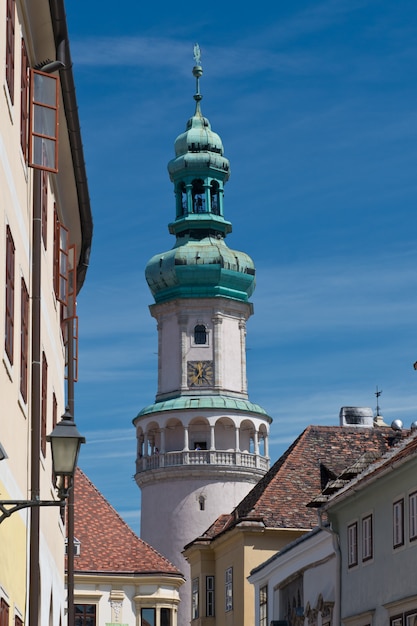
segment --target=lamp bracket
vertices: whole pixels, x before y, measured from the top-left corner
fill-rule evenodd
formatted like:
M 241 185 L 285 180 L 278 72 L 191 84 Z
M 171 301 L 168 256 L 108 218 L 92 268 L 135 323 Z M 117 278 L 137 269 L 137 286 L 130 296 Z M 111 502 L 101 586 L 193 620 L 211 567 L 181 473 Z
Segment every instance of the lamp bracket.
M 61 500 L 40 500 L 37 499 L 33 500 L 8 500 L 0 501 L 0 524 L 9 517 L 15 512 L 22 509 L 27 508 L 37 507 L 44 506 L 61 506 L 64 502 Z

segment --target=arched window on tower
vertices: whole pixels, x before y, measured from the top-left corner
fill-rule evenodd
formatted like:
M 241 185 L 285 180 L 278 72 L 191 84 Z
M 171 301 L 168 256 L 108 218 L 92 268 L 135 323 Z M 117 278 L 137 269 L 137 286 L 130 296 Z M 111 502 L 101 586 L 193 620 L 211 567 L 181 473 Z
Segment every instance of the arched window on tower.
M 184 182 L 182 182 L 178 185 L 177 192 L 177 200 L 179 204 L 179 214 L 182 215 L 187 215 L 188 211 L 187 198 L 186 190 L 186 186 Z
M 194 329 L 194 343 L 199 345 L 203 345 L 207 343 L 207 333 L 205 325 L 201 324 L 197 324 Z
M 206 211 L 205 193 L 203 179 L 195 179 L 192 183 L 192 199 L 193 213 L 205 213 Z
M 219 189 L 219 185 L 217 181 L 212 181 L 210 188 L 210 192 L 211 212 L 215 214 L 216 215 L 220 215 L 220 206 Z

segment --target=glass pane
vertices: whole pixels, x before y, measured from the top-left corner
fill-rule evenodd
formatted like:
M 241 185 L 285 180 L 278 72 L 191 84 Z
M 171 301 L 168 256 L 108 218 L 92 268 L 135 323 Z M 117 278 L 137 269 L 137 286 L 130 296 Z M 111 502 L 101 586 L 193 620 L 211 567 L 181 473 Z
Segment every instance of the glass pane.
M 34 73 L 34 100 L 53 107 L 56 107 L 56 78 L 52 76 L 46 76 L 38 73 Z
M 155 609 L 151 608 L 143 608 L 141 611 L 142 626 L 155 626 Z
M 56 110 L 43 107 L 44 106 L 34 105 L 34 110 L 33 131 L 37 134 L 44 135 L 50 137 L 55 138 L 56 132 Z
M 46 139 L 39 137 L 33 136 L 32 163 L 52 170 L 56 169 L 55 151 L 56 145 L 55 141 Z
M 171 610 L 167 608 L 161 608 L 160 620 L 161 626 L 171 626 Z

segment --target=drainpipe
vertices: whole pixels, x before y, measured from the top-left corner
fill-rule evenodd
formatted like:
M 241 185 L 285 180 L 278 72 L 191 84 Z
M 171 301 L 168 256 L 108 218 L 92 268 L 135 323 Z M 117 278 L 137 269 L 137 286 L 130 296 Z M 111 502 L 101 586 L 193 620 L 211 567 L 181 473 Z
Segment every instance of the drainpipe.
M 74 484 L 77 476 L 74 476 L 72 488 L 70 489 L 67 507 L 67 626 L 75 626 L 74 586 L 74 489 Z M 70 304 L 69 302 L 67 327 L 68 335 L 68 345 L 67 358 L 68 362 L 67 371 L 68 378 L 67 383 L 67 400 L 70 411 L 75 420 L 74 411 L 75 408 L 74 399 L 74 323 L 73 316 L 74 312 L 72 308 L 75 302 L 75 293 L 73 299 Z
M 318 516 L 318 525 L 320 529 L 324 531 L 329 533 L 332 537 L 332 541 L 335 554 L 336 558 L 336 584 L 335 595 L 338 605 L 337 618 L 334 626 L 341 626 L 341 556 L 340 541 L 339 534 L 331 528 L 331 525 L 325 525 L 322 518 L 322 512 L 319 508 L 317 512 Z
M 32 334 L 31 393 L 31 475 L 30 484 L 32 501 L 40 498 L 40 454 L 41 438 L 40 429 L 41 417 L 40 413 L 41 399 L 41 256 L 42 234 L 41 199 L 41 171 L 35 168 L 33 176 L 32 256 L 32 278 L 31 282 L 32 302 L 31 328 Z M 40 574 L 39 570 L 40 530 L 40 507 L 34 506 L 30 508 L 30 539 L 29 562 L 29 626 L 37 626 L 39 618 L 39 612 Z

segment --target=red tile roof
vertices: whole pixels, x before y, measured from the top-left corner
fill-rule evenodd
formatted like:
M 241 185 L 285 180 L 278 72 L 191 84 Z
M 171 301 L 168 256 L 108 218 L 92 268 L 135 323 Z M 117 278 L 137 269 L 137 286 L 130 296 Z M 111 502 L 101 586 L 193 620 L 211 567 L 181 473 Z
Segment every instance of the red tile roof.
M 329 502 L 330 506 L 335 499 L 337 501 L 340 497 L 345 497 L 354 487 L 355 491 L 367 486 L 369 481 L 381 476 L 390 471 L 394 470 L 398 466 L 417 455 L 417 433 L 413 432 L 410 437 L 404 439 L 397 437 L 396 445 L 375 461 L 367 466 L 364 470 L 351 480 L 342 484 L 340 489 L 335 491 L 327 496 L 323 493 L 322 504 Z
M 153 548 L 137 536 L 82 471 L 78 468 L 75 476 L 74 493 L 74 536 L 80 543 L 80 555 L 74 557 L 74 569 L 76 573 L 83 573 L 146 574 L 181 575 L 175 566 Z
M 314 527 L 317 523 L 317 512 L 306 506 L 324 487 L 329 479 L 338 477 L 344 469 L 354 463 L 365 452 L 371 452 L 381 456 L 392 445 L 395 435 L 391 429 L 386 427 L 365 428 L 361 427 L 321 426 L 308 426 L 261 480 L 253 488 L 230 515 L 221 515 L 202 537 L 211 539 L 228 530 L 244 520 L 262 521 L 268 528 L 307 529 Z

